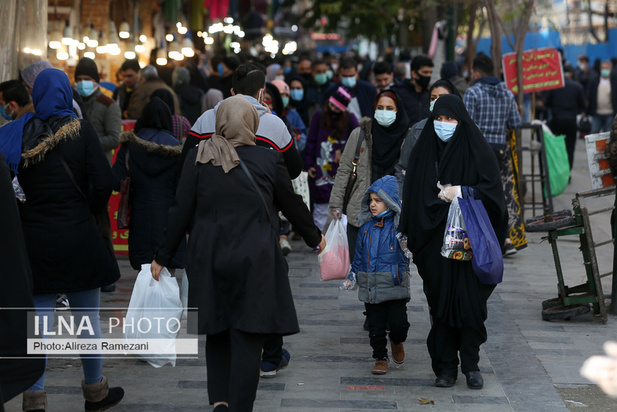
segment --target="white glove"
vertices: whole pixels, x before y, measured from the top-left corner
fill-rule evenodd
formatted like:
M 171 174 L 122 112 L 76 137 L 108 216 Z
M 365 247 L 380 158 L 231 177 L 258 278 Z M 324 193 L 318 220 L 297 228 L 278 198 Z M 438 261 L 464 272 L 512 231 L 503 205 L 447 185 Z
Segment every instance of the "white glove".
M 581 375 L 595 383 L 607 394 L 613 397 L 617 397 L 617 343 L 608 341 L 604 345 L 604 349 L 608 356 L 593 356 L 586 360 L 580 371 Z
M 341 290 L 356 290 L 358 287 L 357 283 L 356 274 L 352 272 L 350 272 L 347 277 L 347 279 L 345 279 L 340 287 Z
M 450 203 L 457 197 L 462 197 L 461 188 L 460 186 L 452 186 L 448 184 L 443 187 L 438 181 L 437 186 L 440 190 L 438 197 L 441 200 L 445 202 Z

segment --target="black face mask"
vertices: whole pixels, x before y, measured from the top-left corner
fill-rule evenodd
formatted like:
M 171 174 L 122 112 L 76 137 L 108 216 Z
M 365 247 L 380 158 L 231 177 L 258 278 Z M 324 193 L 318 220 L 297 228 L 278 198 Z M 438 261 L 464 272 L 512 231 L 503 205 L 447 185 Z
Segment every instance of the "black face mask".
M 424 90 L 427 88 L 430 82 L 431 76 L 425 76 L 418 74 L 418 79 L 415 80 L 416 84 L 417 84 Z
M 340 118 L 342 116 L 343 112 L 337 112 L 332 109 L 329 107 L 328 106 L 328 110 L 330 117 L 335 118 Z

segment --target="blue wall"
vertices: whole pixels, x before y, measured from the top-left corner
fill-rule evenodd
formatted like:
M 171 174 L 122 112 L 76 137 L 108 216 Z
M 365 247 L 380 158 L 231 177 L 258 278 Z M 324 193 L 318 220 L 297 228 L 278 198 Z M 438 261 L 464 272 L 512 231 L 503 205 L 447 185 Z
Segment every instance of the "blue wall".
M 562 45 L 559 32 L 553 31 L 530 32 L 526 36 L 524 44 L 524 50 L 548 47 L 562 47 L 567 61 L 576 66 L 577 57 L 581 54 L 585 54 L 589 57 L 591 64 L 597 58 L 604 60 L 617 56 L 617 28 L 609 30 L 609 43 L 578 45 Z M 477 51 L 490 54 L 491 38 L 481 38 L 478 44 Z M 513 51 L 503 35 L 501 42 L 503 54 Z

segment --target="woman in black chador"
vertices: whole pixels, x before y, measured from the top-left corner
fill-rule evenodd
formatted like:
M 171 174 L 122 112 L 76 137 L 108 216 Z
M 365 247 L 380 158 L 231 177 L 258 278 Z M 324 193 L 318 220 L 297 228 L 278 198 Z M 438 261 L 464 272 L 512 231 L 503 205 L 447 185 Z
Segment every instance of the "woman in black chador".
M 498 164 L 493 151 L 467 112 L 461 99 L 453 95 L 444 95 L 437 100 L 433 111 L 410 156 L 405 178 L 403 205 L 400 230 L 408 236 L 408 245 L 423 282 L 433 324 L 426 340 L 436 378 L 435 385 L 439 387 L 451 387 L 456 381 L 460 355 L 461 369 L 466 376 L 468 388 L 481 390 L 483 383 L 478 366 L 480 345 L 486 341 L 487 335 L 484 323 L 487 317 L 487 301 L 495 286 L 480 284 L 474 272 L 470 261 L 459 261 L 445 258 L 440 255 L 450 203 L 457 195 L 464 197 L 473 196 L 483 202 L 500 244 L 504 244 L 507 227 L 507 218 Z M 440 190 L 438 182 L 446 188 Z

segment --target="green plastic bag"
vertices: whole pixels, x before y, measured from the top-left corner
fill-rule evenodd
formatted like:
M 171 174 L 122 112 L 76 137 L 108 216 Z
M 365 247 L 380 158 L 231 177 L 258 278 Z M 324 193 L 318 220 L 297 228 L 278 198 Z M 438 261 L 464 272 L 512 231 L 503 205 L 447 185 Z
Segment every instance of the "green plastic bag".
M 570 174 L 569 161 L 565 141 L 565 135 L 554 136 L 547 126 L 543 125 L 545 149 L 548 166 L 549 178 L 552 197 L 562 194 L 569 182 Z M 546 197 L 546 188 L 544 191 Z

